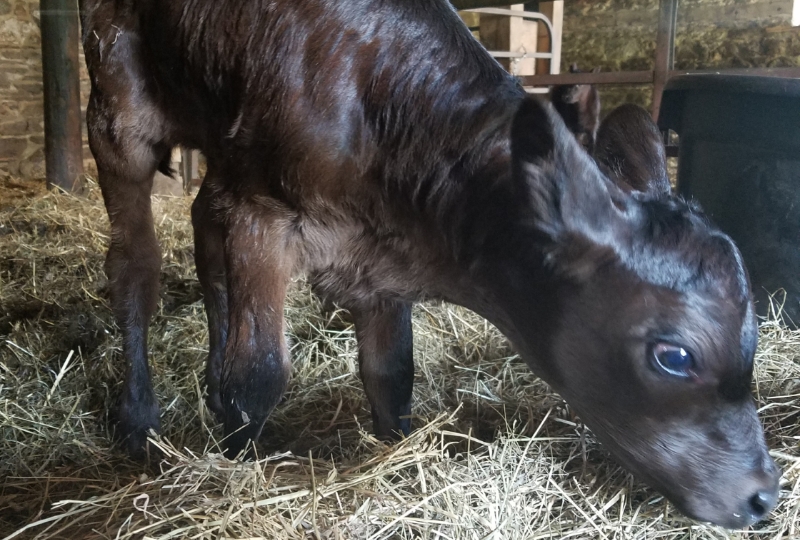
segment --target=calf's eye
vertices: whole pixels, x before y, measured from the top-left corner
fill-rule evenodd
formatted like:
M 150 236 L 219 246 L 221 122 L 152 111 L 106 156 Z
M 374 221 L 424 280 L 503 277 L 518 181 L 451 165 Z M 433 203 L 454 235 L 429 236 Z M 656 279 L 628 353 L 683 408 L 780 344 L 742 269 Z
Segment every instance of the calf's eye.
M 682 347 L 664 343 L 658 343 L 653 346 L 652 351 L 653 359 L 657 367 L 666 373 L 670 375 L 683 378 L 687 378 L 691 376 L 695 363 L 691 354 Z

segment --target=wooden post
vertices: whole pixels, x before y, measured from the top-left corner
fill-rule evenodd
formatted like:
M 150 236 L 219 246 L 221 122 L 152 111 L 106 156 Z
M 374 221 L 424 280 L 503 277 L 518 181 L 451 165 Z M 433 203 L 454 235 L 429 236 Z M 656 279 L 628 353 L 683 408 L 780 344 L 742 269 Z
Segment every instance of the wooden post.
M 668 79 L 670 71 L 674 69 L 674 54 L 677 19 L 678 0 L 660 0 L 659 15 L 654 74 L 654 85 L 652 99 L 652 114 L 654 121 L 657 121 L 663 90 Z
M 41 22 L 44 106 L 46 179 L 48 188 L 57 187 L 69 192 L 81 192 L 83 171 L 78 51 L 79 52 L 78 9 L 76 0 L 40 0 Z

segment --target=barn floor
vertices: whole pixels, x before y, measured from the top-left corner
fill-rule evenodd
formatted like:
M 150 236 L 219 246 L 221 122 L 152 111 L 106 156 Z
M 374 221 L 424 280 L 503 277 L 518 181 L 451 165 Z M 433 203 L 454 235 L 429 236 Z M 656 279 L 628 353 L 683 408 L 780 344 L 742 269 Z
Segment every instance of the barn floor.
M 559 398 L 529 372 L 495 329 L 473 314 L 448 305 L 421 305 L 414 312 L 417 372 L 414 400 L 415 430 L 409 439 L 389 447 L 369 437 L 369 413 L 358 377 L 354 334 L 346 313 L 324 309 L 303 283 L 297 283 L 286 308 L 295 372 L 285 399 L 269 420 L 258 453 L 266 458 L 248 464 L 228 461 L 215 452 L 222 431 L 202 405 L 202 375 L 207 336 L 200 292 L 194 273 L 188 198 L 159 198 L 153 203 L 164 255 L 161 304 L 149 331 L 154 378 L 162 412 L 164 460 L 147 466 L 131 463 L 110 446 L 107 414 L 123 375 L 119 335 L 110 317 L 103 265 L 108 226 L 96 186 L 85 198 L 49 194 L 6 179 L 0 187 L 0 538 L 174 538 L 363 539 L 367 538 L 494 539 L 578 538 L 645 539 L 797 538 L 800 533 L 800 332 L 791 332 L 774 322 L 764 323 L 757 361 L 757 396 L 775 458 L 784 471 L 781 503 L 769 519 L 746 531 L 730 532 L 692 522 L 682 517 L 656 493 L 637 482 L 615 464 Z

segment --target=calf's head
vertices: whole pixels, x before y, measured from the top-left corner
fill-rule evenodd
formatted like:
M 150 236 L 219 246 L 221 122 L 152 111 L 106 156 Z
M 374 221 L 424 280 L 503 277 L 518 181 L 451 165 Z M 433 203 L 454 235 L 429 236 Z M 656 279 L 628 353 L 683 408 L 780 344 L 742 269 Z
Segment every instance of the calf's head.
M 510 336 L 530 365 L 556 388 L 623 465 L 667 496 L 682 511 L 693 518 L 735 528 L 761 520 L 776 503 L 779 473 L 768 453 L 750 389 L 757 330 L 748 278 L 739 253 L 731 239 L 713 226 L 697 209 L 665 191 L 662 182 L 640 177 L 639 189 L 626 183 L 625 173 L 607 177 L 583 151 L 551 108 L 532 99 L 524 101 L 513 123 L 511 139 L 514 181 L 532 217 L 525 224 L 530 233 L 516 245 L 515 271 L 505 272 L 498 294 L 506 308 Z M 639 163 L 649 155 L 636 145 L 612 149 L 619 158 Z M 643 174 L 666 175 L 661 162 L 635 168 Z

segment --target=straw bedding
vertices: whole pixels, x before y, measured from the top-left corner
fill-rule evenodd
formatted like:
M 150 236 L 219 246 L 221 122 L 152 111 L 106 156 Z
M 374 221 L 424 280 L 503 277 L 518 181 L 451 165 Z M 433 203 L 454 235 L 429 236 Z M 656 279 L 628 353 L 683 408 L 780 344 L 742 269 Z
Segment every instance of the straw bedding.
M 163 256 L 161 304 L 149 330 L 153 378 L 162 409 L 163 458 L 146 465 L 131 463 L 110 445 L 108 414 L 124 373 L 118 332 L 110 316 L 103 263 L 109 228 L 96 186 L 85 198 L 48 194 L 8 180 L 0 184 L 0 538 L 384 539 L 476 539 L 597 538 L 620 539 L 799 538 L 800 336 L 773 321 L 763 323 L 756 372 L 756 392 L 773 454 L 784 472 L 780 505 L 770 518 L 745 531 L 729 532 L 683 519 L 664 499 L 619 468 L 557 395 L 528 371 L 495 328 L 472 313 L 451 305 L 427 304 L 414 308 L 415 355 L 414 434 L 398 444 L 388 446 L 369 436 L 369 411 L 357 373 L 356 342 L 347 313 L 319 303 L 302 281 L 294 285 L 286 310 L 294 370 L 287 396 L 270 417 L 258 449 L 260 460 L 247 463 L 227 461 L 215 446 L 223 433 L 203 404 L 202 376 L 207 338 L 201 295 L 194 273 L 188 199 L 156 198 L 154 207 Z

